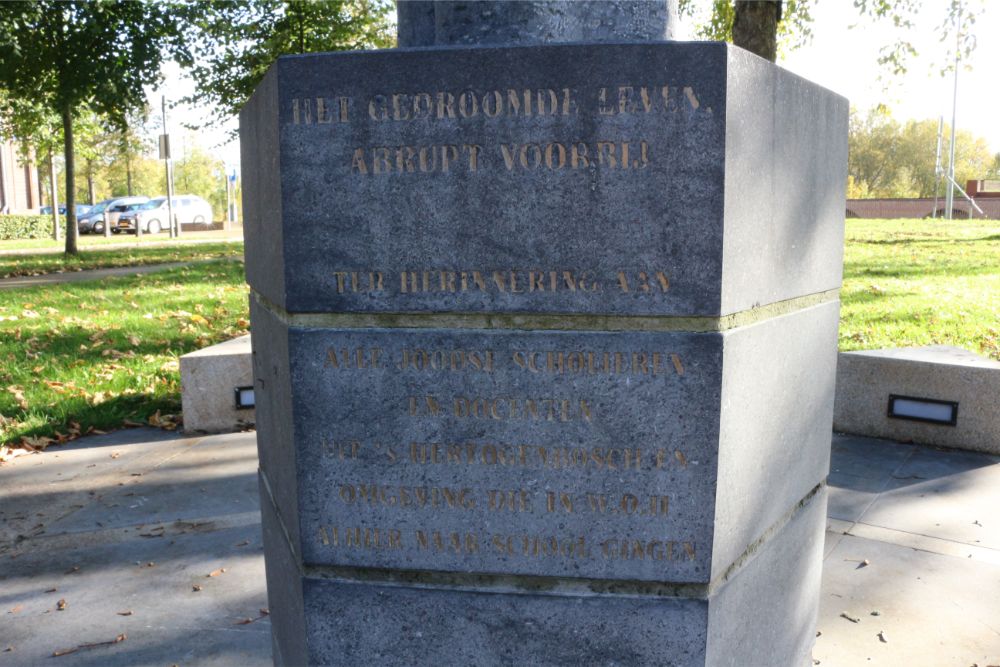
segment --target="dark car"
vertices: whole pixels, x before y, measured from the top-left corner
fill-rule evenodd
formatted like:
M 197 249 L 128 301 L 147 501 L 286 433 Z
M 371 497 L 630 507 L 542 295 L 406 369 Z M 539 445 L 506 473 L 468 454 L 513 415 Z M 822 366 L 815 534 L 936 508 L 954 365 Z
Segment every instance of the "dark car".
M 91 206 L 81 204 L 77 204 L 75 208 L 77 217 L 78 218 L 86 214 L 91 210 Z M 52 206 L 45 206 L 40 208 L 40 215 L 52 215 Z M 58 210 L 59 214 L 65 216 L 67 212 L 67 209 L 65 205 L 60 205 Z
M 116 225 L 119 216 L 132 205 L 145 203 L 150 198 L 143 196 L 123 196 L 104 200 L 95 205 L 88 214 L 78 217 L 78 225 L 81 233 L 104 233 L 104 227 L 105 213 L 109 219 L 111 230 L 116 233 L 118 232 Z

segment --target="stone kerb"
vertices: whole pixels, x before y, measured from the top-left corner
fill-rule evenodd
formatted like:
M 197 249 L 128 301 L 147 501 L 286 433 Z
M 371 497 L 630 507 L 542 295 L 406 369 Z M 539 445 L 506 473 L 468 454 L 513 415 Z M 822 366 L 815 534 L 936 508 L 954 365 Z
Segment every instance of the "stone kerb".
M 960 348 L 948 346 L 885 349 L 839 353 L 836 398 L 833 424 L 836 430 L 848 433 L 1000 454 L 1000 413 L 995 400 L 1000 393 L 1000 363 Z M 943 424 L 889 416 L 889 396 L 899 396 L 958 404 L 955 424 Z
M 180 356 L 182 411 L 185 431 L 211 433 L 231 431 L 235 429 L 253 425 L 255 421 L 255 408 L 237 408 L 234 392 L 238 387 L 253 387 L 253 374 L 250 335 L 245 335 Z

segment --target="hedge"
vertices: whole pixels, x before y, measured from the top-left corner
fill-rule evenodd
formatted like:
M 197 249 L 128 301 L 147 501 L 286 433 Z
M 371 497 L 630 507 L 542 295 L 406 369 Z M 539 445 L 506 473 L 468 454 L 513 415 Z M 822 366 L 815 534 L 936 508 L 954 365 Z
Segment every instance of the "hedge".
M 52 236 L 52 216 L 40 215 L 0 215 L 0 240 L 30 239 L 47 238 Z

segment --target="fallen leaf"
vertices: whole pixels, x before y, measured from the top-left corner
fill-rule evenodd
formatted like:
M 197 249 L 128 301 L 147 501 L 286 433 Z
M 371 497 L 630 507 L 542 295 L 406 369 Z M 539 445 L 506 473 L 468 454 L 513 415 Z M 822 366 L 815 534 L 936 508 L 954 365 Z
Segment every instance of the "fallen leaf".
M 64 649 L 60 649 L 53 652 L 52 657 L 58 657 L 74 653 L 80 650 L 88 649 L 103 646 L 111 645 L 123 642 L 127 639 L 127 635 L 123 633 L 118 635 L 117 635 L 115 639 L 103 642 L 82 644 L 72 648 Z
M 215 570 L 208 574 L 207 577 L 216 577 L 226 572 L 226 568 L 221 568 L 216 570 Z
M 50 443 L 55 442 L 52 438 L 41 436 L 33 437 L 35 436 L 21 436 L 21 445 L 29 448 L 33 451 L 44 451 Z
M 201 591 L 202 590 L 202 586 L 198 584 L 196 584 L 192 586 L 192 590 L 195 592 Z
M 860 618 L 850 616 L 845 612 L 840 613 L 840 617 L 844 618 L 849 621 L 853 623 L 858 623 L 860 622 Z
M 25 399 L 23 391 L 25 391 L 20 386 L 14 385 L 6 387 L 6 391 L 10 392 L 14 397 L 21 409 L 25 410 L 29 407 Z
M 266 608 L 261 608 L 259 611 L 259 616 L 255 618 L 248 617 L 240 620 L 235 623 L 237 625 L 246 625 L 257 621 L 268 616 L 270 611 Z
M 883 631 L 879 631 L 877 635 L 879 639 L 882 643 L 887 643 L 887 639 Z

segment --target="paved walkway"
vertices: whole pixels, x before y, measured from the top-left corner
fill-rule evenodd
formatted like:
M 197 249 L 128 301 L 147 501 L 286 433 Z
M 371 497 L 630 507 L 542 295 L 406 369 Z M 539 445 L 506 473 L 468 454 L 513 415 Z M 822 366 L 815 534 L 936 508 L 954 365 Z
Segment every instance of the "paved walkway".
M 0 468 L 0 665 L 121 666 L 152 665 L 264 666 L 270 664 L 270 620 L 259 611 L 267 606 L 257 500 L 255 435 L 251 433 L 189 438 L 151 429 L 138 429 L 82 439 L 40 455 L 25 455 Z M 918 667 L 1000 666 L 1000 457 L 938 450 L 871 439 L 834 436 L 825 567 L 815 657 L 823 667 L 870 665 Z M 53 651 L 78 650 L 53 659 Z M 785 667 L 744 663 L 742 667 Z
M 158 272 L 176 268 L 217 261 L 224 258 L 200 259 L 181 262 L 163 263 L 140 265 L 45 274 L 36 276 L 24 276 L 4 278 L 0 278 L 0 290 L 32 287 L 46 285 L 94 280 L 99 280 L 107 277 L 126 276 Z M 229 257 L 234 261 L 242 261 L 242 257 Z

